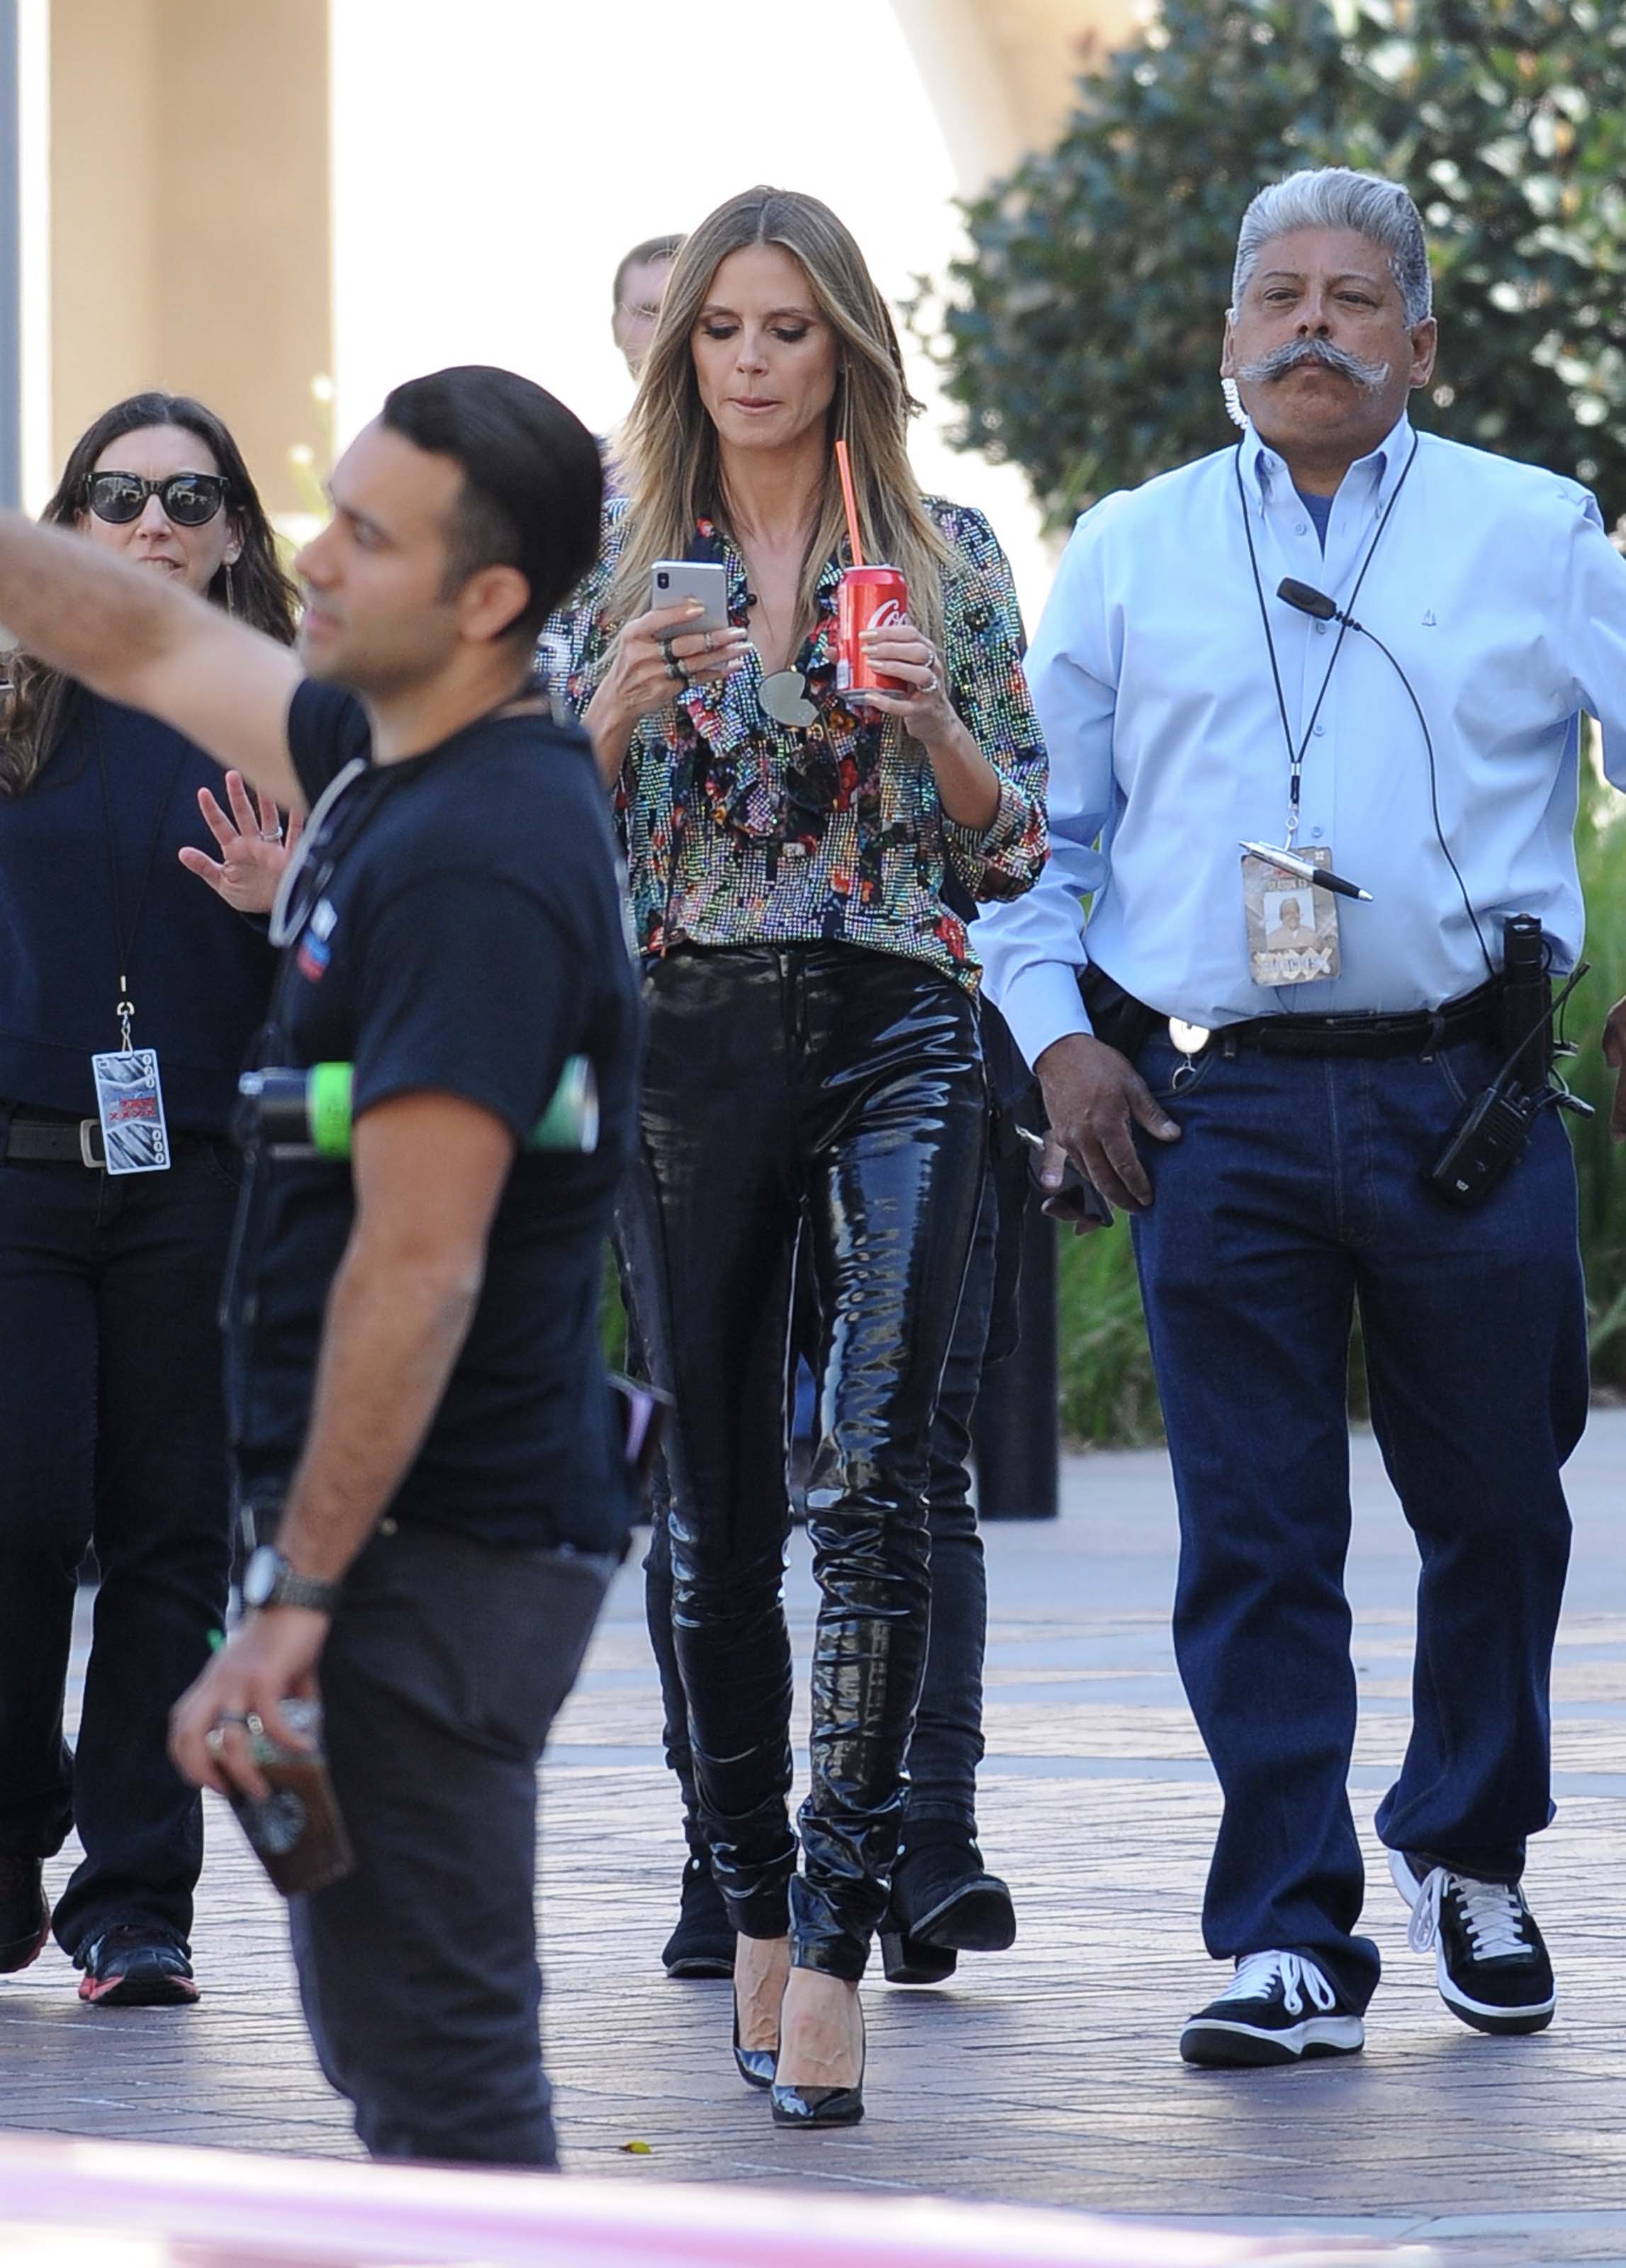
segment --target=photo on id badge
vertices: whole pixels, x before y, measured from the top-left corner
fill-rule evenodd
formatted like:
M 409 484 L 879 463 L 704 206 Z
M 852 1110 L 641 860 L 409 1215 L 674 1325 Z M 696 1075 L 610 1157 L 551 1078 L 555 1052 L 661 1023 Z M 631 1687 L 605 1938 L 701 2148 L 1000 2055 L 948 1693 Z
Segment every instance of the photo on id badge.
M 1251 853 L 1243 858 L 1244 901 L 1251 980 L 1264 988 L 1333 978 L 1340 974 L 1336 899 L 1332 893 L 1296 879 Z M 1320 849 L 1304 854 L 1318 865 L 1331 868 L 1330 850 Z

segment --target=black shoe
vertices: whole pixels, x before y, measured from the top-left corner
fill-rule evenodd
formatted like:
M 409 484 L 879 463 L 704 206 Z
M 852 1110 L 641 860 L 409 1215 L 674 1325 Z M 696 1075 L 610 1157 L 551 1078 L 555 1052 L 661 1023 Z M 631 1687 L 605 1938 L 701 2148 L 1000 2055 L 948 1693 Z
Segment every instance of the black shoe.
M 884 1974 L 888 1984 L 905 1985 L 937 1985 L 954 1976 L 958 1963 L 958 1952 L 928 1945 L 896 1928 L 890 1910 L 879 1933 Z
M 679 1919 L 661 1954 L 667 1976 L 675 1978 L 728 1978 L 733 1975 L 735 1933 L 707 1861 L 692 1856 L 684 1867 Z
M 1435 1951 L 1438 1989 L 1451 2013 L 1473 2028 L 1495 2036 L 1539 2032 L 1550 2023 L 1556 2008 L 1556 1987 L 1551 1964 L 1539 1928 L 1519 1886 L 1479 1880 L 1409 1854 L 1389 1852 L 1391 1877 L 1413 1913 L 1408 1940 L 1416 1952 Z
M 1017 1924 L 1008 1885 L 985 1870 L 979 1849 L 968 1840 L 928 1842 L 901 1852 L 894 1868 L 888 1918 L 892 1933 L 915 1946 L 948 1953 L 1005 1951 L 1015 1940 Z
M 0 1973 L 15 1973 L 26 1968 L 40 1955 L 50 1934 L 50 1910 L 42 1887 L 42 1862 L 37 1858 L 0 1853 Z
M 850 2087 L 802 2086 L 773 2082 L 770 2095 L 771 2116 L 776 2124 L 803 2129 L 853 2125 L 865 2117 L 863 2084 L 868 2043 L 864 2032 L 861 2011 L 861 2057 L 858 2080 Z
M 777 2058 L 777 2048 L 761 2049 L 743 2047 L 740 2042 L 738 2007 L 735 2007 L 732 2040 L 733 2055 L 739 2075 L 747 2086 L 761 2089 L 773 2088 Z
M 186 1948 L 177 1938 L 149 1924 L 115 1925 L 85 1945 L 77 1960 L 85 1971 L 79 1988 L 78 1999 L 92 2006 L 158 2007 L 191 2004 L 200 1997 Z
M 1206 2066 L 1254 2066 L 1297 2062 L 1303 2058 L 1357 2052 L 1365 2044 L 1362 2018 L 1340 2007 L 1335 1990 L 1314 1962 L 1286 1951 L 1269 1950 L 1240 1959 L 1232 1985 L 1188 2021 L 1180 2038 L 1180 2054 L 1186 2062 Z

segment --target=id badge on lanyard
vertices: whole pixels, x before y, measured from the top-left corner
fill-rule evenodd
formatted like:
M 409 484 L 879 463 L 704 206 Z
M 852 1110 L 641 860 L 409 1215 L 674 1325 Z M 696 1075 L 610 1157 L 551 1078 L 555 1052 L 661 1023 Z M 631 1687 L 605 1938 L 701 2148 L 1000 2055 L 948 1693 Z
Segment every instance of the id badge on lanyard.
M 99 725 L 92 722 L 107 825 L 111 901 L 119 967 L 116 1016 L 121 1036 L 118 1050 L 92 1054 L 91 1064 L 107 1172 L 112 1175 L 159 1172 L 170 1168 L 172 1158 L 156 1050 L 134 1047 L 132 1035 L 135 1007 L 125 973 L 162 840 L 165 817 L 178 780 L 185 752 L 177 757 L 158 808 L 158 815 L 135 902 L 127 921 L 121 887 L 116 828 Z
M 169 1168 L 171 1157 L 157 1053 L 153 1049 L 129 1048 L 92 1055 L 91 1061 L 107 1174 L 115 1174 L 157 1172 Z

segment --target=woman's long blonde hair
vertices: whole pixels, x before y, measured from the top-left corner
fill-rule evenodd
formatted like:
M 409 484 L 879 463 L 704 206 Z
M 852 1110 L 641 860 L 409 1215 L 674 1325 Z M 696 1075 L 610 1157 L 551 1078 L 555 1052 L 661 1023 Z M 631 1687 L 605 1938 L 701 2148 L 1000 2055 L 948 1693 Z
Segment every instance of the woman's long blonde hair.
M 909 585 L 910 617 L 935 644 L 942 637 L 944 577 L 955 570 L 955 556 L 923 506 L 907 451 L 907 421 L 921 406 L 909 395 L 895 328 L 854 238 L 826 204 L 804 194 L 757 186 L 719 206 L 687 237 L 670 272 L 657 328 L 622 439 L 622 468 L 628 494 L 627 537 L 607 604 L 614 628 L 647 609 L 650 569 L 658 559 L 685 556 L 701 516 L 728 524 L 716 431 L 700 397 L 690 341 L 718 266 L 732 253 L 758 244 L 778 246 L 797 261 L 807 277 L 817 311 L 836 333 L 840 372 L 830 412 L 830 453 L 821 501 L 805 558 L 798 599 L 802 635 L 813 626 L 820 574 L 844 541 L 845 522 L 833 444 L 839 432 L 850 444 L 865 558 L 897 566 Z

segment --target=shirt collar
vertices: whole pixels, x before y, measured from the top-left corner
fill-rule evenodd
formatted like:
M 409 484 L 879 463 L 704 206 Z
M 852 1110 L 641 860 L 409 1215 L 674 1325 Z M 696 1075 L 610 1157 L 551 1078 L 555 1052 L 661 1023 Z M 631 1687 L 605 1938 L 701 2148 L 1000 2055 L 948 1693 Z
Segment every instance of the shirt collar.
M 1387 504 L 1409 462 L 1415 436 L 1404 409 L 1399 419 L 1377 448 L 1352 464 L 1345 476 L 1346 484 L 1357 475 L 1365 474 L 1371 481 L 1373 504 Z M 1264 504 L 1291 490 L 1293 484 L 1287 466 L 1279 453 L 1262 440 L 1250 421 L 1246 426 L 1240 445 L 1242 470 L 1248 483 Z

